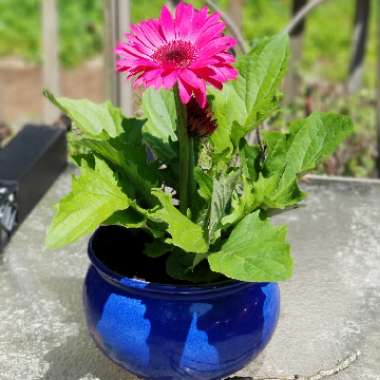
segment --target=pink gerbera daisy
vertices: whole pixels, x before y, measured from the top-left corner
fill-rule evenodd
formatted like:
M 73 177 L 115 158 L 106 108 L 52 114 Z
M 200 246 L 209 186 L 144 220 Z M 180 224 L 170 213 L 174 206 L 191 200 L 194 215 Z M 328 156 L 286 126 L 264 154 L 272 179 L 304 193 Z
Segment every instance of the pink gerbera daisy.
M 120 56 L 117 62 L 117 72 L 129 72 L 129 78 L 136 76 L 135 87 L 139 86 L 172 89 L 177 83 L 181 100 L 185 105 L 194 97 L 203 109 L 206 105 L 206 84 L 208 83 L 220 89 L 225 81 L 237 78 L 237 72 L 231 65 L 234 61 L 234 56 L 227 51 L 237 43 L 234 39 L 223 34 L 225 27 L 219 14 L 215 13 L 209 16 L 207 6 L 198 11 L 189 5 L 182 2 L 177 6 L 174 19 L 166 6 L 164 6 L 159 19 L 153 19 L 144 21 L 139 24 L 131 26 L 131 33 L 126 33 L 127 41 L 119 43 L 115 52 Z

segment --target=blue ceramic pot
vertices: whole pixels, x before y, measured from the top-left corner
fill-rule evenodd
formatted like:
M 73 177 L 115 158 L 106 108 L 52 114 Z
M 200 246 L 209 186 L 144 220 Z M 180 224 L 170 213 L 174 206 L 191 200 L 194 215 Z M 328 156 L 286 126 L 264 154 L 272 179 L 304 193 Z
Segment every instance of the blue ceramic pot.
M 276 326 L 279 314 L 280 302 L 279 286 L 275 283 L 249 283 L 230 281 L 214 285 L 200 286 L 188 286 L 166 285 L 123 277 L 112 271 L 98 258 L 92 242 L 94 237 L 89 242 L 89 255 L 91 262 L 85 282 L 84 291 L 84 303 L 89 331 L 98 345 L 109 358 L 140 378 L 152 380 L 180 380 L 187 379 L 208 380 L 221 379 L 241 369 L 260 353 L 269 341 Z

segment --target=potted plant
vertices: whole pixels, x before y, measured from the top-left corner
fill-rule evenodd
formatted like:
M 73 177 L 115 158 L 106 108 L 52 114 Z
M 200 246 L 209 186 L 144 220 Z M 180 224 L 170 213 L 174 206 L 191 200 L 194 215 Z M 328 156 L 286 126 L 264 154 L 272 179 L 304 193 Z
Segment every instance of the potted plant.
M 134 25 L 115 51 L 119 57 L 117 69 L 135 79 L 134 86 L 144 86 L 141 117 L 128 118 L 109 102 L 95 105 L 89 101 L 59 98 L 44 92 L 73 121 L 74 129 L 71 138 L 71 157 L 80 169 L 80 175 L 73 178 L 72 191 L 60 201 L 47 234 L 47 246 L 55 249 L 92 233 L 88 250 L 91 263 L 85 282 L 84 303 L 90 333 L 104 353 L 128 370 L 145 379 L 219 379 L 241 369 L 264 348 L 274 331 L 279 313 L 279 290 L 277 282 L 291 278 L 293 266 L 285 226 L 274 226 L 269 219 L 274 211 L 294 207 L 306 196 L 298 184 L 298 179 L 328 157 L 353 129 L 348 117 L 330 113 L 314 113 L 305 119 L 294 122 L 284 131 L 265 131 L 256 144 L 249 144 L 244 137 L 278 109 L 280 85 L 286 71 L 288 56 L 288 39 L 284 34 L 260 40 L 250 52 L 235 59 L 230 50 L 235 44 L 234 39 L 223 34 L 224 25 L 218 14 L 209 14 L 207 7 L 197 11 L 190 5 L 180 2 L 173 16 L 165 6 L 159 18 Z

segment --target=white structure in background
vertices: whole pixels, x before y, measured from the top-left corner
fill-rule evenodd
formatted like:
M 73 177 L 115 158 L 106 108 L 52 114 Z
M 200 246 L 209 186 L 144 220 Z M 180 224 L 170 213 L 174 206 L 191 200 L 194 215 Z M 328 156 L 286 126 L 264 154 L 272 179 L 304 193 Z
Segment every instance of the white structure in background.
M 127 116 L 131 116 L 133 112 L 133 97 L 130 82 L 126 80 L 124 76 L 115 73 L 115 56 L 114 49 L 117 42 L 123 38 L 123 33 L 129 31 L 130 21 L 130 0 L 104 0 L 105 32 L 105 55 L 106 97 L 112 100 L 112 102 L 122 108 L 124 112 Z M 59 21 L 57 5 L 57 0 L 42 0 L 42 21 L 43 29 L 42 33 L 43 47 L 43 88 L 50 90 L 55 96 L 60 94 L 59 41 Z M 43 117 L 44 122 L 50 124 L 58 120 L 59 114 L 59 110 L 44 98 Z
M 57 4 L 57 0 L 42 0 L 42 31 L 43 61 L 43 88 L 47 89 L 56 95 L 60 92 L 59 58 L 58 13 Z M 46 99 L 43 99 L 43 119 L 45 123 L 53 123 L 59 118 L 59 110 Z
M 107 98 L 111 99 L 112 102 L 122 108 L 126 116 L 131 116 L 133 113 L 133 95 L 130 81 L 126 80 L 125 75 L 120 75 L 115 72 L 115 55 L 114 50 L 118 41 L 122 40 L 125 32 L 129 31 L 130 23 L 130 0 L 104 0 L 105 31 L 105 69 Z

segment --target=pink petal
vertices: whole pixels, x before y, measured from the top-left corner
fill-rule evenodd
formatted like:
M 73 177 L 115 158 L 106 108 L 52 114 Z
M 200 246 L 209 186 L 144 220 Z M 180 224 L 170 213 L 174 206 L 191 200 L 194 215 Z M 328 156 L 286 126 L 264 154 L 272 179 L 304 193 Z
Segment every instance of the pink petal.
M 231 63 L 235 62 L 236 59 L 235 58 L 232 54 L 228 53 L 217 53 L 219 54 L 215 55 L 215 58 L 219 59 L 221 62 L 226 63 Z
M 200 52 L 202 56 L 210 56 L 224 51 L 232 47 L 236 44 L 236 40 L 233 38 L 228 36 L 225 36 L 215 39 L 207 44 L 204 48 L 200 49 Z
M 176 7 L 175 26 L 176 32 L 176 36 L 180 38 L 187 38 L 191 30 L 193 16 L 194 12 L 194 8 L 190 5 L 186 4 L 182 2 Z
M 200 78 L 214 86 L 214 87 L 218 89 L 222 89 L 223 87 L 223 78 L 219 78 L 215 75 L 215 71 L 208 67 L 204 67 L 199 69 L 194 70 L 195 74 Z
M 178 79 L 178 85 L 180 98 L 183 104 L 187 104 L 190 101 L 192 93 L 191 89 L 180 79 Z
M 199 34 L 201 34 L 206 31 L 210 28 L 216 24 L 222 23 L 221 22 L 221 16 L 218 14 L 220 13 L 215 13 L 213 14 L 207 18 L 207 20 L 200 25 L 199 30 Z
M 208 13 L 209 11 L 207 7 L 203 7 L 200 11 L 195 11 L 195 14 L 193 18 L 192 27 L 193 30 L 199 30 L 205 23 L 208 17 Z
M 188 84 L 189 88 L 192 88 L 192 92 L 194 93 L 196 99 L 201 107 L 204 108 L 206 104 L 206 87 L 204 81 L 203 81 L 193 72 L 190 70 L 186 69 L 181 71 L 181 78 L 184 82 Z
M 195 62 L 191 64 L 189 68 L 192 69 L 196 69 L 210 66 L 211 65 L 216 65 L 220 63 L 220 60 L 215 56 L 211 56 L 213 57 L 207 57 L 196 60 Z
M 180 78 L 186 82 L 189 85 L 194 88 L 198 88 L 201 86 L 199 77 L 192 72 L 191 70 L 185 69 L 183 70 L 182 70 L 180 74 Z
M 140 51 L 150 56 L 153 54 L 154 54 L 155 49 L 151 48 L 153 47 L 148 46 L 137 37 L 134 35 L 128 35 L 127 38 L 129 43 L 127 43 L 131 46 L 137 47 L 138 46 Z
M 161 69 L 154 69 L 149 71 L 144 74 L 144 78 L 146 81 L 150 81 L 157 78 L 158 77 L 162 74 L 163 70 Z
M 124 43 L 119 43 L 117 46 L 117 48 L 115 50 L 116 53 L 122 56 L 127 55 L 125 56 L 131 55 L 138 58 L 144 58 L 149 60 L 150 58 L 150 56 L 140 52 L 133 47 Z
M 146 21 L 141 24 L 141 28 L 144 33 L 147 37 L 156 47 L 160 46 L 166 42 L 160 34 L 160 30 L 158 28 L 157 23 L 153 20 L 148 20 L 150 21 Z
M 211 84 L 214 87 L 220 90 L 223 89 L 223 82 L 221 82 L 213 78 L 209 77 L 207 78 L 207 82 Z
M 154 53 L 155 52 L 151 49 L 140 43 L 133 43 L 133 48 L 140 52 L 148 57 L 151 57 Z
M 131 29 L 136 37 L 142 41 L 146 46 L 152 48 L 150 49 L 155 49 L 155 45 L 146 37 L 140 26 L 141 25 L 131 25 Z M 126 34 L 127 39 L 128 38 L 128 34 Z
M 170 12 L 166 5 L 162 9 L 160 17 L 160 22 L 162 31 L 165 38 L 168 42 L 174 39 L 175 37 L 175 26 L 174 21 Z
M 211 27 L 197 38 L 196 43 L 197 46 L 201 46 L 216 38 L 220 36 L 223 31 L 225 27 L 223 23 L 219 22 L 221 23 L 216 24 Z
M 206 85 L 204 81 L 201 81 L 201 88 L 197 89 L 194 90 L 194 96 L 198 103 L 201 108 L 205 108 L 207 103 L 206 89 Z
M 177 72 L 175 71 L 165 74 L 164 73 L 162 77 L 163 81 L 163 87 L 167 89 L 172 89 L 175 84 L 178 78 Z
M 237 70 L 234 68 L 230 66 L 223 66 L 219 67 L 212 67 L 215 71 L 217 73 L 224 77 L 224 81 L 233 80 L 237 78 L 238 74 Z

